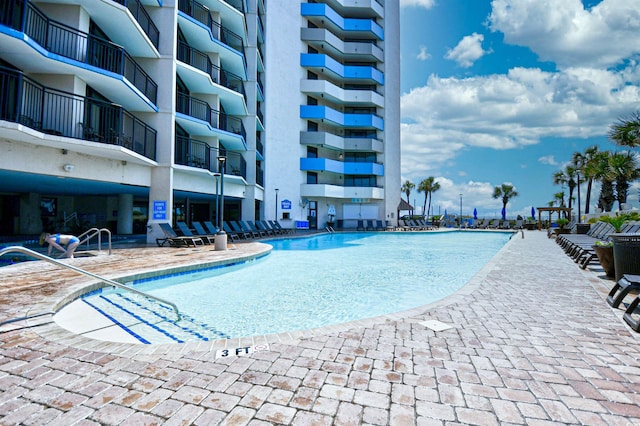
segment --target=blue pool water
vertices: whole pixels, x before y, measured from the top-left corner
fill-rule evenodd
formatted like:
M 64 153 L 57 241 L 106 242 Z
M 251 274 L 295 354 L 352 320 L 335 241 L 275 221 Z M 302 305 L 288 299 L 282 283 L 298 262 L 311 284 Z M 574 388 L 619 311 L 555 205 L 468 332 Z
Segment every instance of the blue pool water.
M 393 313 L 424 305 L 446 297 L 460 288 L 489 261 L 508 240 L 512 234 L 483 232 L 414 233 L 361 233 L 321 234 L 310 238 L 269 241 L 274 248 L 272 253 L 257 260 L 239 265 L 161 279 L 136 285 L 137 289 L 176 303 L 183 315 L 215 329 L 218 337 L 231 338 L 274 333 L 311 328 Z

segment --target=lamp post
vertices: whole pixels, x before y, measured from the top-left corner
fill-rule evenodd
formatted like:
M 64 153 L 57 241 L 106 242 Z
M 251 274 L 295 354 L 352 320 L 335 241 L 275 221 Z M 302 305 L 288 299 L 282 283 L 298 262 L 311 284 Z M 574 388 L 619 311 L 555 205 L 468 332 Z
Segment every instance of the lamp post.
M 462 226 L 462 193 L 459 194 L 460 198 L 460 208 L 459 225 L 459 230 Z
M 278 219 L 278 195 L 279 189 L 277 188 L 275 188 L 275 221 L 279 220 Z
M 213 175 L 215 179 L 215 213 L 216 223 L 218 223 L 218 218 L 220 217 L 219 204 L 219 191 L 218 187 L 219 183 L 219 179 L 221 175 L 220 173 L 214 173 Z
M 224 180 L 226 157 L 224 156 L 218 156 L 217 158 L 219 165 L 219 170 L 221 178 L 220 181 L 220 204 L 219 208 L 220 212 L 218 219 L 218 226 L 219 228 L 218 233 L 215 238 L 215 250 L 226 250 L 227 246 L 227 236 L 223 228 L 224 218 Z
M 580 194 L 580 175 L 578 171 L 577 174 L 577 198 L 578 210 L 577 223 L 581 223 L 581 219 Z

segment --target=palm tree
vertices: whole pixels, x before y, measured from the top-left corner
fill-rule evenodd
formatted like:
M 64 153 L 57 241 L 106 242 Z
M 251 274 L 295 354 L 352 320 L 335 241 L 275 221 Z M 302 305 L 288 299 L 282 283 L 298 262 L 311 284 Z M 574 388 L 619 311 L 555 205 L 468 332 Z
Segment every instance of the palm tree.
M 640 112 L 636 111 L 625 117 L 619 118 L 617 123 L 610 126 L 608 136 L 614 143 L 621 146 L 634 147 L 640 147 Z
M 411 205 L 410 200 L 409 202 L 410 198 L 411 191 L 415 188 L 415 184 L 410 181 L 411 180 L 406 180 L 402 186 L 401 191 L 406 195 L 407 199 L 406 198 L 407 204 Z M 411 216 L 412 214 L 414 212 L 411 212 Z
M 426 179 L 423 179 L 420 183 L 417 190 L 425 193 L 425 198 L 423 206 L 423 218 L 428 218 L 430 210 L 431 204 L 432 194 L 440 188 L 440 183 L 436 182 L 434 177 L 432 175 Z M 427 199 L 429 204 L 427 208 L 427 206 Z
M 503 221 L 506 217 L 506 207 L 509 200 L 519 195 L 512 185 L 505 183 L 500 186 L 496 186 L 494 189 L 493 198 L 495 199 L 502 198 L 503 206 Z
M 598 207 L 605 212 L 611 211 L 611 209 L 615 200 L 613 180 L 612 181 L 609 165 L 609 159 L 612 154 L 608 151 L 597 152 L 594 158 L 593 169 L 593 177 L 601 182 L 601 188 L 598 200 Z
M 598 152 L 598 147 L 595 145 L 586 149 L 583 154 L 578 152 L 574 153 L 572 161 L 577 165 L 581 174 L 587 182 L 587 186 L 585 202 L 585 214 L 589 214 L 590 208 L 590 201 L 593 182 L 595 178 L 596 164 L 597 163 L 596 159 Z
M 615 182 L 615 198 L 618 202 L 618 206 L 619 210 L 622 210 L 622 204 L 626 202 L 630 183 L 640 177 L 640 170 L 634 153 L 629 151 L 625 152 L 612 154 L 609 158 L 609 176 L 612 181 Z
M 568 185 L 569 178 L 565 172 L 565 171 L 561 170 L 556 172 L 553 175 L 553 183 L 556 185 L 561 185 L 562 187 L 562 193 L 561 207 L 565 207 L 564 196 L 564 187 L 567 183 Z

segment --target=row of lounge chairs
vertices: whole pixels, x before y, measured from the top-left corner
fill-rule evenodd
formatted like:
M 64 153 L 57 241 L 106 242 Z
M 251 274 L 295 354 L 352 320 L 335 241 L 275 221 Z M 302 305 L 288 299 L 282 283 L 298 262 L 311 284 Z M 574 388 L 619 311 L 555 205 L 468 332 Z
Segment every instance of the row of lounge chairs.
M 480 219 L 469 227 L 471 228 L 476 229 L 522 229 L 524 224 L 524 220 L 520 219 L 516 220 L 513 224 L 510 220 L 490 219 Z
M 398 226 L 395 230 L 406 231 L 421 231 L 432 230 L 436 228 L 436 227 L 422 219 L 413 219 L 409 220 L 398 220 Z
M 195 247 L 201 245 L 215 244 L 215 237 L 219 230 L 212 222 L 208 221 L 202 222 L 193 221 L 191 225 L 193 229 L 188 226 L 184 221 L 176 222 L 177 230 L 172 227 L 169 223 L 161 223 L 159 224 L 164 234 L 164 238 L 157 238 L 156 242 L 159 246 L 184 247 Z M 276 221 L 263 221 L 225 221 L 223 224 L 223 229 L 231 241 L 247 240 L 272 236 L 279 236 L 293 233 L 295 230 L 284 228 Z
M 611 234 L 615 233 L 615 227 L 608 223 L 602 222 L 596 222 L 585 235 L 572 233 L 558 235 L 556 241 L 570 257 L 584 269 L 598 260 L 597 256 L 593 247 L 598 241 L 609 242 Z M 640 291 L 640 275 L 625 274 L 614 284 L 607 297 L 607 303 L 614 308 L 622 306 L 625 311 L 622 318 L 635 332 L 640 332 L 640 295 L 636 294 Z M 629 222 L 619 232 L 624 233 L 640 233 L 640 222 Z M 633 294 L 631 302 L 623 302 L 632 292 Z

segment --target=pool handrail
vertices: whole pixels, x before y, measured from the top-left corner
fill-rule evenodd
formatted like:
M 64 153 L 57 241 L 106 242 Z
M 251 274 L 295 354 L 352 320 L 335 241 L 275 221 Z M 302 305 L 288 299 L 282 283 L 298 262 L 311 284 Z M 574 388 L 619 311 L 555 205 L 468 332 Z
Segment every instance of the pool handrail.
M 112 254 L 112 250 L 111 231 L 106 228 L 97 229 L 99 228 L 91 228 L 77 237 L 81 240 L 80 244 L 87 243 L 87 246 L 89 246 L 89 242 L 93 237 L 97 235 L 98 239 L 98 252 L 101 252 L 102 242 L 102 233 L 105 232 L 108 237 L 108 254 L 110 255 Z
M 176 304 L 158 297 L 151 295 L 107 278 L 102 277 L 69 264 L 60 261 L 22 246 L 11 246 L 0 249 L 0 257 L 7 253 L 16 252 L 28 255 L 61 267 L 66 268 L 98 280 L 118 288 L 135 293 L 144 297 L 150 298 L 172 307 L 177 317 L 176 322 L 181 319 L 180 313 Z

